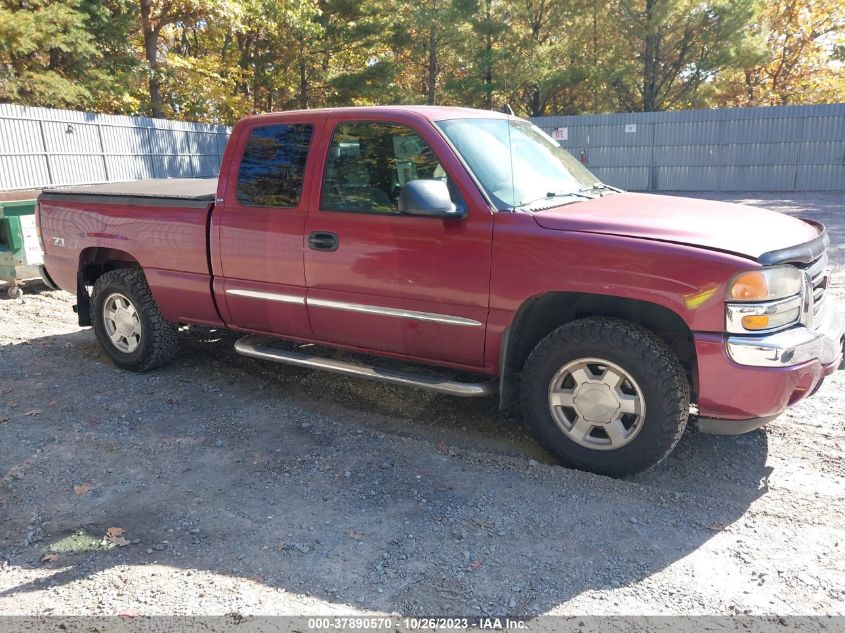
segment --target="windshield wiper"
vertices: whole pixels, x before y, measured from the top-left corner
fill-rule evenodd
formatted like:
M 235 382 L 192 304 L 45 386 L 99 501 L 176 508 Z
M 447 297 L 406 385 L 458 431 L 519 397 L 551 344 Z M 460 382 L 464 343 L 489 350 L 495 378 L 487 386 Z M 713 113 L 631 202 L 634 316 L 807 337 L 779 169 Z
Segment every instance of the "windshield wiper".
M 559 197 L 578 197 L 586 199 L 592 199 L 595 197 L 584 194 L 580 191 L 576 192 L 569 191 L 565 192 L 548 192 L 545 196 L 539 197 L 517 205 L 517 208 L 528 206 L 540 201 L 547 200 L 552 200 Z

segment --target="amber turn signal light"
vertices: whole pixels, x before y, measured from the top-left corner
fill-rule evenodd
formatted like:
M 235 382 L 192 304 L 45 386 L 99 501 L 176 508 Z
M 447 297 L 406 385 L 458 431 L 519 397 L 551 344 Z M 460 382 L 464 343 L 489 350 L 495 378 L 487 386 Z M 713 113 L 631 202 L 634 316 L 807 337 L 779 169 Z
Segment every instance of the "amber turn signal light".
M 760 330 L 768 328 L 770 320 L 768 315 L 749 315 L 742 318 L 741 322 L 743 327 L 748 330 Z

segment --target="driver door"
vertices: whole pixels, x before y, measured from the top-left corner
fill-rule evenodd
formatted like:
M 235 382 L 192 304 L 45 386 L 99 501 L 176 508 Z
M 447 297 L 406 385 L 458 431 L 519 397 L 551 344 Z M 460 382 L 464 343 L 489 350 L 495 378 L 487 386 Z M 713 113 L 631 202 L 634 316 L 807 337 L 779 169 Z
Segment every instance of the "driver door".
M 479 369 L 483 364 L 486 323 L 488 314 L 492 229 L 492 214 L 475 191 L 449 176 L 463 167 L 429 121 L 399 123 L 394 120 L 355 120 L 340 115 L 327 122 L 327 135 L 322 148 L 324 163 L 321 194 L 306 219 L 305 277 L 308 290 L 308 316 L 315 338 L 338 345 L 436 363 Z M 464 206 L 468 213 L 462 220 L 402 215 L 397 210 L 398 195 L 405 183 L 417 179 L 447 178 L 455 204 Z

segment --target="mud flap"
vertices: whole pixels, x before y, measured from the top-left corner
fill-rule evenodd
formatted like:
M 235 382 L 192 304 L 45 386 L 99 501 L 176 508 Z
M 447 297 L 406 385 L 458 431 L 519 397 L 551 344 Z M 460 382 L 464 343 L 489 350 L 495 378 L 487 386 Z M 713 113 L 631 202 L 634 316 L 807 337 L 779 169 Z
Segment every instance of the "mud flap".
M 78 316 L 78 324 L 81 326 L 92 326 L 91 313 L 91 299 L 87 289 L 82 271 L 77 272 L 77 304 L 73 307 Z

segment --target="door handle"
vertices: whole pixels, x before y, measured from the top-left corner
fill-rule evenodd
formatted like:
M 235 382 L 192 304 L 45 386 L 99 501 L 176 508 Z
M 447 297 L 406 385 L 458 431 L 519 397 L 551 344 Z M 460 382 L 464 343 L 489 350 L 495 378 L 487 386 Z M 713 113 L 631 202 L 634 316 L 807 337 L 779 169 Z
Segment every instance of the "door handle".
M 335 233 L 327 232 L 312 232 L 308 238 L 308 244 L 311 249 L 326 251 L 333 251 L 337 250 L 339 243 L 338 237 Z

